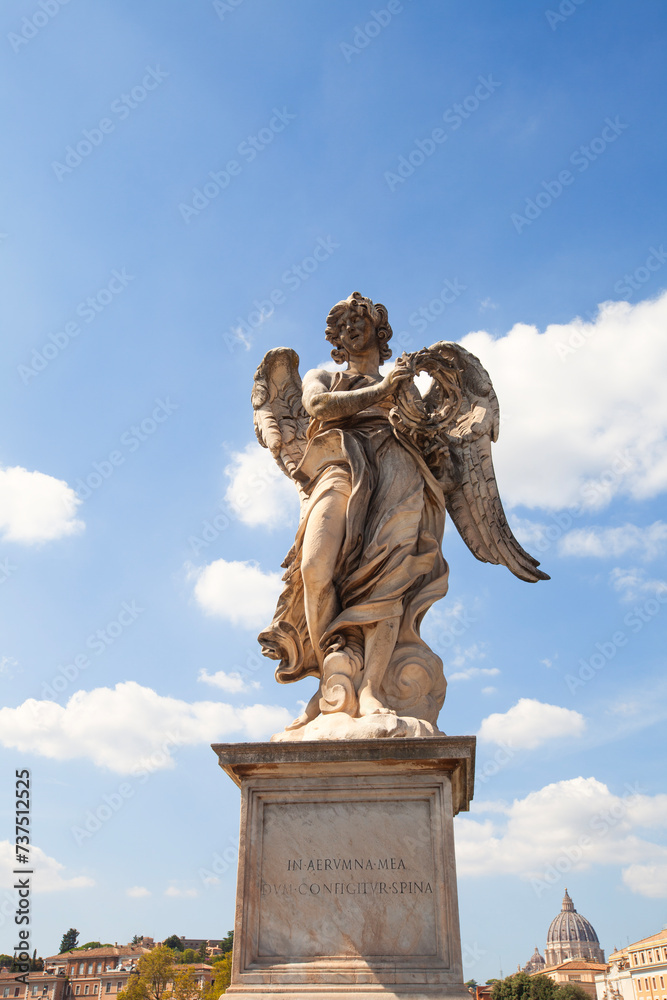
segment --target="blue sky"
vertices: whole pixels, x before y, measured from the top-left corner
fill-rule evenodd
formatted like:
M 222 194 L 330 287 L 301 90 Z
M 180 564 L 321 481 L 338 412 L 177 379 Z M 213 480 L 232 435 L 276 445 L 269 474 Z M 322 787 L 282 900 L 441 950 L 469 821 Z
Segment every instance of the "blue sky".
M 527 962 L 568 890 L 607 950 L 657 931 L 667 918 L 667 804 L 664 777 L 667 427 L 664 393 L 667 266 L 665 208 L 665 9 L 658 0 L 563 3 L 410 0 L 374 6 L 355 0 L 316 5 L 305 0 L 129 4 L 7 0 L 1 12 L 4 159 L 0 248 L 4 346 L 0 398 L 0 660 L 3 833 L 11 836 L 14 769 L 32 769 L 35 843 L 41 854 L 34 901 L 34 947 L 50 955 L 70 925 L 86 939 L 127 941 L 133 934 L 220 937 L 233 923 L 239 794 L 217 767 L 209 742 L 267 738 L 311 695 L 308 683 L 278 687 L 254 637 L 271 613 L 279 565 L 294 536 L 294 489 L 254 444 L 249 387 L 265 350 L 285 344 L 299 351 L 302 373 L 326 360 L 325 318 L 330 306 L 356 289 L 388 306 L 395 354 L 444 339 L 462 341 L 488 368 L 501 402 L 501 436 L 495 451 L 498 481 L 512 524 L 553 580 L 533 587 L 474 559 L 451 528 L 445 534 L 451 593 L 427 617 L 423 634 L 443 657 L 450 687 L 439 724 L 449 734 L 479 734 L 474 811 L 456 821 L 461 921 L 466 976 L 482 980 Z M 0 950 L 11 950 L 9 848 L 5 841 L 0 884 Z

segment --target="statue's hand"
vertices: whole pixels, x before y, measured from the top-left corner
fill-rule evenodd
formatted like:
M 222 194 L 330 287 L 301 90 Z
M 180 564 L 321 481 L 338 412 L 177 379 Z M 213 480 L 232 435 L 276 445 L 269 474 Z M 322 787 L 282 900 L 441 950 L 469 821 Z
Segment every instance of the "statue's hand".
M 386 389 L 385 395 L 395 394 L 401 386 L 414 378 L 414 372 L 408 368 L 395 366 L 385 377 L 380 385 Z

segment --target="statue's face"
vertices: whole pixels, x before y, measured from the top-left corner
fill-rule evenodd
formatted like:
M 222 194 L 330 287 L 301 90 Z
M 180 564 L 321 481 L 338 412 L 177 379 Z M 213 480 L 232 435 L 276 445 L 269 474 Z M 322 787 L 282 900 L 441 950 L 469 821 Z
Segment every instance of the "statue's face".
M 350 355 L 363 353 L 375 346 L 377 338 L 375 329 L 372 322 L 366 313 L 349 310 L 342 315 L 338 325 L 338 333 L 342 346 Z

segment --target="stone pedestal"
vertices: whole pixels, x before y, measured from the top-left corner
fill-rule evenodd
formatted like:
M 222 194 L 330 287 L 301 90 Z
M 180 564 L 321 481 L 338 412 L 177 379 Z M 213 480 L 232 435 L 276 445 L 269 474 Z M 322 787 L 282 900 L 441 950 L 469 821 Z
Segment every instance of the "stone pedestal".
M 347 994 L 362 1000 L 380 995 L 390 997 L 470 999 L 463 983 L 452 818 L 460 810 L 467 810 L 473 791 L 475 738 L 442 736 L 434 738 L 213 745 L 221 766 L 242 789 L 240 849 L 232 979 L 228 994 L 243 1000 L 271 995 L 302 1000 L 325 1000 Z

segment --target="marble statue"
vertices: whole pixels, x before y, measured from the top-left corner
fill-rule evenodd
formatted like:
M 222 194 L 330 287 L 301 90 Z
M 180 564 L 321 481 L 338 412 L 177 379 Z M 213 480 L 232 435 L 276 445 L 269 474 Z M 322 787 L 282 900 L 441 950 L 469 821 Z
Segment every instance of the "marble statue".
M 343 371 L 310 370 L 301 383 L 296 352 L 285 347 L 268 351 L 256 372 L 252 397 L 257 437 L 300 492 L 301 514 L 295 542 L 285 560 L 284 586 L 272 623 L 258 636 L 265 655 L 279 661 L 275 678 L 284 684 L 311 675 L 319 678 L 319 686 L 302 714 L 275 739 L 299 740 L 441 735 L 436 723 L 447 689 L 441 660 L 420 637 L 420 624 L 429 607 L 448 592 L 448 567 L 441 550 L 446 511 L 473 554 L 481 561 L 504 565 L 520 579 L 532 582 L 548 578 L 513 536 L 501 505 L 491 458 L 491 444 L 498 435 L 499 407 L 489 376 L 477 358 L 456 343 L 442 342 L 401 357 L 384 377 L 378 369 L 391 355 L 388 343 L 392 335 L 386 308 L 356 292 L 334 306 L 327 317 L 326 338 L 333 344 L 332 356 Z M 413 381 L 421 371 L 431 376 L 431 386 L 423 398 Z

